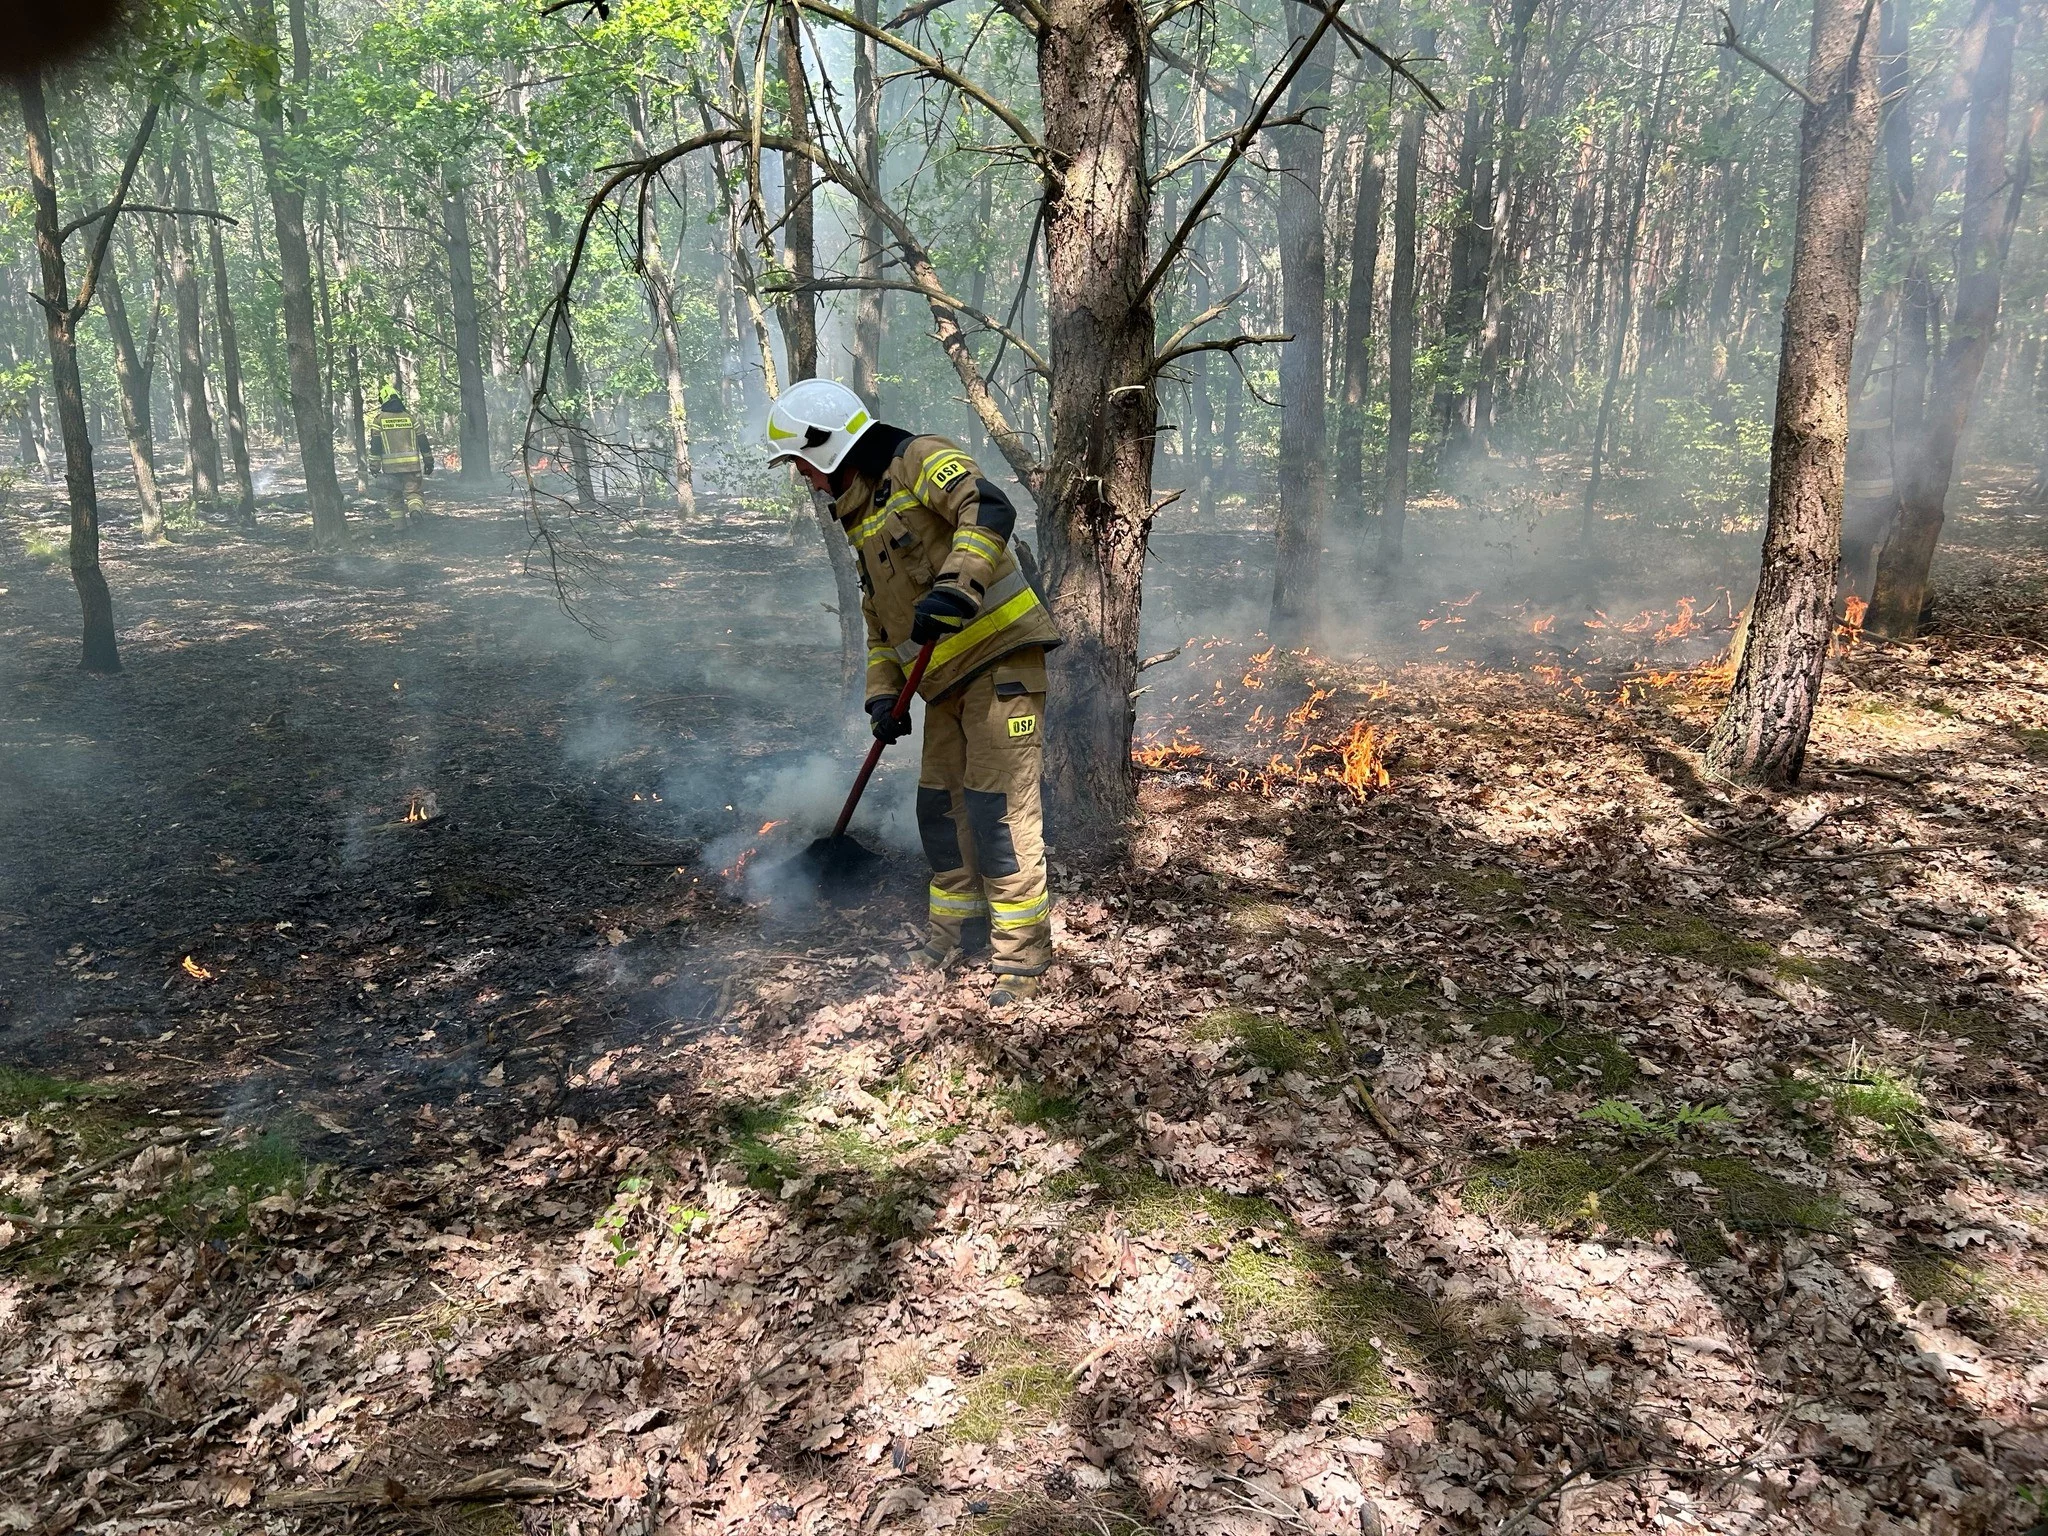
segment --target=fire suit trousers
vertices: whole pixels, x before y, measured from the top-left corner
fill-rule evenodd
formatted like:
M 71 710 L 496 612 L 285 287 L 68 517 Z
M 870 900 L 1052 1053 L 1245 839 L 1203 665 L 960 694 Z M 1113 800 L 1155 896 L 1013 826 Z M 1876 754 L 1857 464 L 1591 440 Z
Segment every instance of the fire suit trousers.
M 384 473 L 381 477 L 384 483 L 386 507 L 393 518 L 402 521 L 412 515 L 425 513 L 423 474 L 415 471 L 402 473 Z
M 921 841 L 933 874 L 929 890 L 931 943 L 941 949 L 959 946 L 966 922 L 985 918 L 988 924 L 997 974 L 1038 975 L 1053 959 L 1040 787 L 1046 689 L 1044 648 L 1032 646 L 1011 654 L 927 708 L 917 808 Z

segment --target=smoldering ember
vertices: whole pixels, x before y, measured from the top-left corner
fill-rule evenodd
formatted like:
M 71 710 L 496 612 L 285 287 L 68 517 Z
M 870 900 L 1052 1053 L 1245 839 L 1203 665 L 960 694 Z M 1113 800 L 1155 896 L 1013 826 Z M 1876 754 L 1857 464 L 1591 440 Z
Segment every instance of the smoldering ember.
M 491 1536 L 1620 1536 L 2048 1536 L 2048 197 L 2048 8 L 2019 0 L 1252 0 L 763 0 L 105 0 L 11 16 L 0 382 L 0 1532 L 191 1536 L 413 1531 Z

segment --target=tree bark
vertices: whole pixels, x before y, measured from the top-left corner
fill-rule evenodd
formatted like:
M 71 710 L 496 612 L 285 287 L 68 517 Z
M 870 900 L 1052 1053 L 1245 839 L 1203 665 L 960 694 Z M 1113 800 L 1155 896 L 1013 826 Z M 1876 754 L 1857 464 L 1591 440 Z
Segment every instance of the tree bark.
M 1417 261 L 1417 185 L 1424 107 L 1417 99 L 1406 110 L 1397 150 L 1393 261 L 1388 326 L 1389 354 L 1389 419 L 1381 504 L 1381 526 L 1376 565 L 1384 572 L 1392 573 L 1402 559 L 1412 434 Z M 1415 54 L 1426 57 L 1435 53 L 1436 35 L 1434 28 L 1422 28 L 1417 33 Z
M 192 222 L 189 218 L 170 218 L 163 245 L 176 318 L 177 346 L 177 376 L 185 421 L 191 489 L 195 502 L 207 506 L 219 500 L 222 463 L 207 392 L 206 368 L 201 339 L 201 305 L 195 261 Z M 172 206 L 192 206 L 191 179 L 186 148 L 177 144 L 164 183 L 165 201 Z
M 1045 219 L 1052 383 L 1051 448 L 1039 498 L 1045 581 L 1066 643 L 1055 651 L 1046 762 L 1055 832 L 1062 845 L 1077 848 L 1120 841 L 1136 804 L 1131 742 L 1144 550 L 1153 513 L 1151 471 L 1158 416 L 1153 374 L 1156 323 L 1147 293 L 1149 63 L 1146 20 L 1140 0 L 1046 0 L 1037 44 L 1045 144 L 1059 173 L 1046 198 Z
M 220 220 L 206 220 L 214 283 L 215 327 L 221 365 L 229 456 L 235 471 L 238 493 L 238 516 L 247 527 L 255 524 L 255 505 L 238 337 L 230 297 L 231 287 Z M 195 114 L 193 121 L 199 191 L 203 207 L 220 210 L 209 140 L 203 118 Z
M 102 268 L 100 289 L 113 348 L 122 419 L 137 485 L 142 536 L 149 542 L 165 541 L 164 515 L 155 472 L 149 373 L 137 351 L 111 247 Z
M 1378 152 L 1369 144 L 1362 150 L 1354 200 L 1354 235 L 1342 335 L 1342 360 L 1332 502 L 1337 514 L 1362 541 L 1365 512 L 1363 448 L 1366 407 L 1370 397 L 1373 309 L 1379 259 L 1385 183 L 1384 165 Z
M 76 347 L 77 312 L 70 297 L 55 184 L 54 156 L 41 75 L 34 72 L 17 76 L 15 83 L 22 114 L 42 293 L 36 297 L 43 310 L 51 363 L 51 386 L 56 399 L 65 458 L 70 515 L 69 565 L 81 606 L 83 625 L 82 664 L 88 672 L 113 673 L 120 670 L 110 593 L 99 560 L 99 526 L 95 478 Z
M 1877 43 L 1863 0 L 1815 0 L 1807 88 L 1811 99 L 1802 116 L 1800 175 L 1791 275 L 1784 313 L 1766 528 L 1760 579 L 1732 692 L 1708 742 L 1707 759 L 1716 772 L 1756 782 L 1795 782 L 1802 767 L 1831 634 L 1849 420 L 1849 388 L 1878 107 Z
M 1324 137 L 1320 122 L 1327 111 L 1332 78 L 1331 45 L 1323 41 L 1290 86 L 1289 115 L 1315 118 L 1274 130 L 1278 140 L 1280 255 L 1283 289 L 1283 332 L 1292 338 L 1282 345 L 1280 368 L 1281 405 L 1276 560 L 1268 633 L 1275 643 L 1292 650 L 1315 642 L 1320 629 L 1319 573 L 1330 491 L 1326 410 L 1327 267 L 1322 176 Z M 1291 50 L 1303 46 L 1313 29 L 1305 3 L 1290 8 Z
M 798 154 L 783 156 L 785 262 L 794 289 L 779 308 L 793 381 L 817 376 L 818 336 L 815 289 L 815 206 L 812 162 Z M 848 709 L 858 710 L 866 679 L 866 632 L 853 548 L 839 524 L 829 494 L 799 488 L 797 493 L 808 497 L 834 578 L 835 610 L 840 632 L 840 687 Z M 788 92 L 791 132 L 799 141 L 811 139 L 808 81 L 804 65 L 799 14 L 794 4 L 783 8 L 781 31 L 782 65 Z
M 1581 543 L 1591 543 L 1604 471 L 1607 436 L 1631 328 L 1637 260 L 1637 241 L 1648 188 L 1649 174 L 1662 138 L 1664 113 L 1676 50 L 1686 26 L 1687 0 L 1680 0 L 1677 16 L 1665 48 L 1646 116 L 1643 144 L 1631 193 L 1627 222 L 1620 243 L 1618 293 L 1613 318 L 1605 373 L 1596 419 L 1590 470 L 1582 511 Z
M 876 40 L 858 33 L 851 42 L 854 50 L 854 152 L 859 173 L 871 189 L 879 192 L 881 179 L 880 86 Z M 881 411 L 879 368 L 883 330 L 885 292 L 866 286 L 856 296 L 851 386 L 879 419 Z M 864 201 L 859 209 L 858 275 L 865 284 L 881 279 L 885 232 L 877 211 Z M 855 16 L 871 25 L 879 25 L 879 0 L 855 0 Z
M 1918 633 L 1958 450 L 1997 325 L 2005 254 L 2026 188 L 2030 166 L 2024 150 L 2019 170 L 2008 176 L 2006 152 L 2018 0 L 1993 0 L 1986 45 L 1976 66 L 1971 92 L 1955 299 L 1948 341 L 1934 373 L 1923 430 L 1910 445 L 1898 477 L 1898 510 L 1878 558 L 1875 588 L 1865 625 L 1875 633 L 1902 638 Z
M 288 395 L 306 483 L 315 548 L 338 548 L 348 537 L 343 498 L 336 472 L 332 430 L 324 404 L 322 375 L 318 353 L 310 250 L 305 227 L 303 178 L 292 162 L 293 141 L 304 134 L 304 108 L 298 103 L 310 73 L 310 47 L 306 33 L 304 0 L 287 0 L 291 34 L 290 84 L 294 102 L 287 113 L 284 81 L 265 82 L 254 92 L 255 126 L 277 237 L 277 259 L 286 336 Z M 255 26 L 255 44 L 275 59 L 283 52 L 273 0 L 251 0 L 249 11 Z
M 480 319 L 476 296 L 473 243 L 470 230 L 467 187 L 451 182 L 444 191 L 443 210 L 451 289 L 451 312 L 457 365 L 460 414 L 458 439 L 461 479 L 479 486 L 493 481 Z

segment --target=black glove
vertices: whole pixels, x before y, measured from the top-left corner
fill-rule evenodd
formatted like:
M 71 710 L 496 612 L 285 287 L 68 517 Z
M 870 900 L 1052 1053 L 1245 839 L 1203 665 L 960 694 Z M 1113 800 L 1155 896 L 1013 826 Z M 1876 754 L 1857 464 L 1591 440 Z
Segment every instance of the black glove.
M 901 718 L 894 716 L 895 698 L 884 696 L 867 701 L 866 707 L 871 717 L 874 738 L 886 744 L 892 743 L 910 734 L 912 727 L 907 713 Z
M 979 602 L 958 585 L 948 582 L 933 586 L 915 605 L 910 637 L 911 642 L 920 646 L 956 633 L 979 612 Z

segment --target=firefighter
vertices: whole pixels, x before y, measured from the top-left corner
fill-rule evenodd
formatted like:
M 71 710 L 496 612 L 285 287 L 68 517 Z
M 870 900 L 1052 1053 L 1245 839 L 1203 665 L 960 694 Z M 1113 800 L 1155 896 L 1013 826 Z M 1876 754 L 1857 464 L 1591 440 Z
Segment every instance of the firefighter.
M 957 444 L 876 421 L 856 393 L 835 382 L 813 378 L 792 385 L 770 407 L 766 431 L 771 462 L 792 461 L 814 489 L 833 494 L 837 518 L 856 551 L 868 645 L 866 704 L 876 737 L 892 742 L 911 728 L 892 719 L 891 708 L 922 645 L 937 642 L 919 691 L 926 703 L 924 743 L 916 802 L 920 839 L 931 870 L 928 935 L 914 962 L 942 969 L 966 951 L 972 930 L 987 925 L 996 980 L 990 1005 L 1004 1006 L 1034 997 L 1053 958 L 1040 791 L 1048 650 L 1059 643 L 1059 633 L 1013 549 L 1015 507 Z
M 405 530 L 425 511 L 423 477 L 432 473 L 431 445 L 404 407 L 403 399 L 395 389 L 385 394 L 378 412 L 372 417 L 369 443 L 373 466 L 384 480 L 386 505 L 393 519 Z

